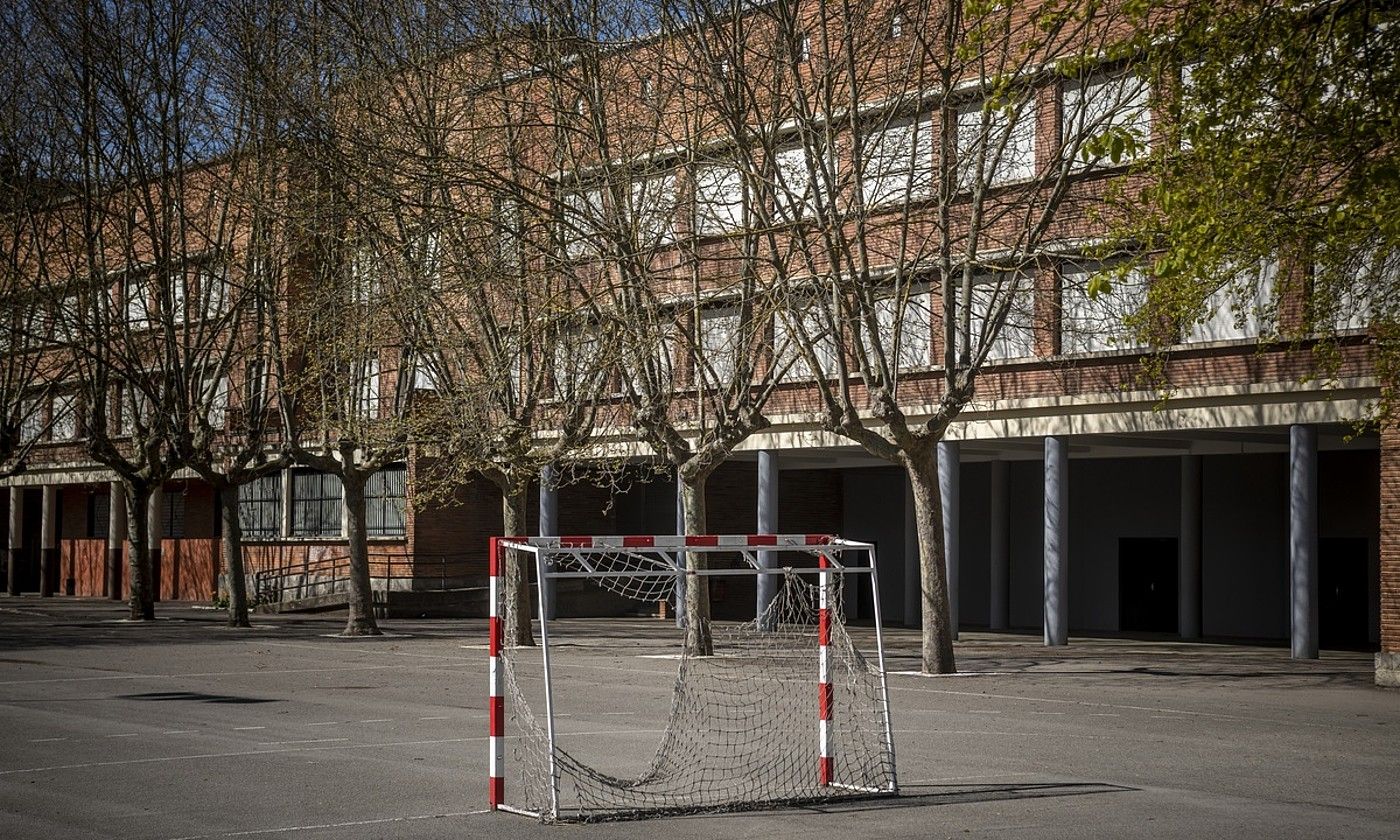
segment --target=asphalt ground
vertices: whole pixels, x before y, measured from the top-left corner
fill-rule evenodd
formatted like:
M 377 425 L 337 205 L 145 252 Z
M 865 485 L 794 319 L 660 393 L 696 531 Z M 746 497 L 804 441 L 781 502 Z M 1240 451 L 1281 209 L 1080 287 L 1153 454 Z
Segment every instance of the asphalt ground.
M 957 649 L 964 675 L 932 678 L 902 672 L 916 669 L 917 638 L 905 630 L 889 631 L 892 706 L 902 795 L 898 798 L 757 812 L 587 825 L 543 826 L 523 817 L 486 812 L 485 622 L 442 620 L 384 622 L 392 636 L 364 641 L 331 638 L 342 622 L 336 616 L 260 617 L 251 632 L 223 628 L 220 614 L 183 605 L 160 605 L 156 623 L 126 624 L 119 603 L 0 597 L 0 838 L 242 838 L 795 837 L 1119 837 L 1340 838 L 1400 836 L 1400 692 L 1374 687 L 1370 653 L 1326 652 L 1318 662 L 1294 662 L 1283 648 L 1074 638 L 1067 649 L 1047 650 L 1032 636 L 968 633 Z M 675 660 L 658 657 L 676 643 L 674 631 L 656 619 L 560 621 L 555 638 L 570 641 L 560 733 L 592 750 L 645 763 L 665 719 Z

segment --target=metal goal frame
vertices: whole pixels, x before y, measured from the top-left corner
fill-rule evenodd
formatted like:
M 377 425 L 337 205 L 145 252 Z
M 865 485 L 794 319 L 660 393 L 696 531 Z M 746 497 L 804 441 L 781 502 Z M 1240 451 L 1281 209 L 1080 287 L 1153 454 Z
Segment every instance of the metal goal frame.
M 824 534 L 751 534 L 723 535 L 491 537 L 489 541 L 489 767 L 488 808 L 548 820 L 558 820 L 560 777 L 556 761 L 556 743 L 546 584 L 547 580 L 678 576 L 676 592 L 681 593 L 687 576 L 760 576 L 794 574 L 817 575 L 819 596 L 815 681 L 818 695 L 814 768 L 820 787 L 844 787 L 869 796 L 898 794 L 875 545 Z M 884 745 L 891 763 L 888 787 L 855 788 L 834 781 L 829 725 L 835 713 L 833 685 L 828 681 L 832 575 L 868 575 L 871 582 L 877 666 L 884 723 Z M 505 799 L 505 692 L 503 671 L 500 659 L 504 645 L 503 609 L 505 553 L 508 549 L 530 554 L 535 557 L 545 709 L 545 728 L 549 746 L 550 810 L 544 813 L 508 804 Z M 687 554 L 737 553 L 745 565 L 734 568 L 687 569 Z M 590 554 L 623 553 L 647 568 L 623 571 L 595 569 L 586 559 Z M 778 567 L 769 562 L 772 552 L 802 552 L 817 557 L 817 567 Z M 574 557 L 584 571 L 554 570 L 549 558 L 558 556 Z M 842 562 L 843 554 L 865 553 L 865 566 Z

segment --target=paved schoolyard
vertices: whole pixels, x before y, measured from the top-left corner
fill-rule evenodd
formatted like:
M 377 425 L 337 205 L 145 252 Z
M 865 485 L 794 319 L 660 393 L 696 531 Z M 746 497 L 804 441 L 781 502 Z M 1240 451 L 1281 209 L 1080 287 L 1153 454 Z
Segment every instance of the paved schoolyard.
M 386 621 L 397 637 L 358 641 L 326 638 L 340 627 L 336 617 L 263 617 L 254 631 L 227 631 L 214 612 L 161 604 L 161 620 L 149 625 L 122 624 L 120 604 L 0 597 L 0 838 L 181 838 L 764 837 L 1379 837 L 1400 835 L 1400 692 L 1373 687 L 1370 654 L 1328 652 L 1319 662 L 1293 663 L 1284 649 L 1094 640 L 1049 652 L 1031 637 L 973 634 L 958 648 L 966 676 L 935 678 L 891 676 L 901 798 L 777 811 L 594 825 L 541 826 L 521 817 L 481 812 L 485 797 L 484 621 Z M 663 722 L 673 661 L 652 656 L 674 640 L 662 622 L 638 619 L 564 623 L 575 639 L 573 678 L 598 700 L 559 719 L 561 728 L 576 737 L 646 748 Z M 914 668 L 915 637 L 893 630 L 891 670 Z

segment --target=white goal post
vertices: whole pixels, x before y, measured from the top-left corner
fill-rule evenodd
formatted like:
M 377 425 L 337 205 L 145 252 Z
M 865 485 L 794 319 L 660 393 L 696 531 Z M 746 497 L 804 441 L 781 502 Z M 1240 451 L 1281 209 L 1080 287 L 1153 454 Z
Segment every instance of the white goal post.
M 875 545 L 827 535 L 750 535 L 495 537 L 490 539 L 489 807 L 550 821 L 630 818 L 667 813 L 744 809 L 837 798 L 897 794 Z M 617 777 L 576 756 L 556 727 L 556 693 L 569 691 L 557 676 L 546 609 L 546 581 L 579 579 L 636 602 L 656 603 L 683 591 L 684 577 L 779 577 L 772 604 L 751 622 L 712 622 L 713 655 L 700 657 L 681 649 L 667 724 L 651 764 L 638 776 Z M 539 648 L 515 648 L 505 636 L 505 563 L 508 550 L 533 559 L 538 589 Z M 846 579 L 868 577 L 873 598 L 873 660 L 863 655 L 848 633 L 842 603 Z M 507 693 L 510 697 L 513 790 L 511 803 L 506 801 Z M 687 568 L 688 555 L 723 555 L 718 558 Z

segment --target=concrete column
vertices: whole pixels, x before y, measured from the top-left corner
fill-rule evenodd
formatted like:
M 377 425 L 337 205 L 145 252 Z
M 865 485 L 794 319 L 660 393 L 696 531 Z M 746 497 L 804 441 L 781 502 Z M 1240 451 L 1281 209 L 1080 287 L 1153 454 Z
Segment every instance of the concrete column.
M 904 599 L 904 627 L 921 627 L 922 619 L 921 608 L 922 592 L 919 546 L 912 487 L 907 475 L 904 482 L 905 534 Z
M 1046 437 L 1045 442 L 1044 479 L 1044 643 L 1048 646 L 1066 645 L 1068 636 L 1068 442 L 1064 437 Z
M 1292 425 L 1290 429 L 1290 585 L 1291 649 L 1293 658 L 1314 659 L 1318 657 L 1318 567 L 1317 432 L 1313 425 Z
M 990 627 L 994 630 L 1007 630 L 1009 626 L 1009 588 L 1010 566 L 1009 537 L 1009 464 L 1001 459 L 991 462 L 990 539 Z
M 765 450 L 758 452 L 757 493 L 757 532 L 767 534 L 778 533 L 779 477 L 778 457 L 775 452 Z M 777 594 L 778 578 L 770 575 L 758 575 L 757 582 L 756 615 L 760 621 Z M 776 566 L 777 552 L 764 551 L 757 554 L 761 567 L 768 569 Z M 765 622 L 761 629 L 772 629 Z
M 676 581 L 674 610 L 677 628 L 686 628 L 686 578 L 684 574 L 679 574 Z M 682 485 L 678 468 L 676 473 L 675 508 L 675 534 L 680 535 L 685 535 L 685 519 L 682 492 Z M 675 558 L 683 570 L 686 563 L 686 555 L 684 551 L 678 551 Z
M 40 577 L 40 597 L 52 597 L 54 593 L 54 582 L 59 572 L 59 557 L 57 537 L 57 497 L 58 487 L 54 485 L 45 485 L 42 489 Z
M 950 623 L 953 639 L 957 640 L 959 625 L 960 511 L 960 451 L 957 441 L 940 441 L 938 445 L 938 466 L 945 541 L 945 571 L 948 594 Z
M 11 486 L 9 490 L 10 499 L 9 516 L 7 593 L 11 596 L 19 596 L 19 567 L 22 561 L 23 549 L 23 487 Z
M 557 470 L 552 464 L 542 468 L 539 483 L 539 516 L 538 526 L 539 536 L 559 536 Z M 549 579 L 539 581 L 539 585 L 544 589 L 547 619 L 555 619 L 557 612 L 555 580 Z
M 164 488 L 157 487 L 150 495 L 147 511 L 148 534 L 151 578 L 150 582 L 153 601 L 160 601 L 162 575 L 162 560 L 161 543 L 163 535 L 164 513 Z
M 1178 616 L 1179 634 L 1182 639 L 1198 640 L 1202 634 L 1201 592 L 1202 577 L 1202 456 L 1188 454 L 1181 458 L 1181 511 L 1179 545 Z
M 109 508 L 109 522 L 107 546 L 107 561 L 105 591 L 108 598 L 115 600 L 122 600 L 121 584 L 123 561 L 123 547 L 128 535 L 128 520 L 124 485 L 118 481 L 112 481 L 110 485 Z

